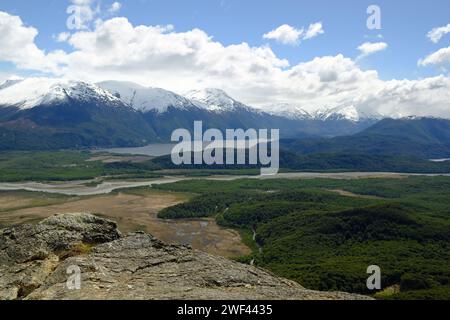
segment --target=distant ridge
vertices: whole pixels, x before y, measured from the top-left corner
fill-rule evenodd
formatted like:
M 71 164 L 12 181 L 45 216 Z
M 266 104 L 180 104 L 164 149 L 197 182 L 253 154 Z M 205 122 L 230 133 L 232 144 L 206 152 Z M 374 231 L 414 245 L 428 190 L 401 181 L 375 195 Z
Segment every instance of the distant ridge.
M 406 118 L 402 119 L 384 119 L 363 131 L 352 136 L 338 137 L 327 139 L 322 138 L 308 139 L 304 139 L 285 142 L 284 147 L 291 151 L 301 154 L 328 153 L 368 154 L 369 155 L 398 155 L 414 157 L 425 159 L 442 158 L 446 158 L 450 157 L 450 120 L 434 118 Z

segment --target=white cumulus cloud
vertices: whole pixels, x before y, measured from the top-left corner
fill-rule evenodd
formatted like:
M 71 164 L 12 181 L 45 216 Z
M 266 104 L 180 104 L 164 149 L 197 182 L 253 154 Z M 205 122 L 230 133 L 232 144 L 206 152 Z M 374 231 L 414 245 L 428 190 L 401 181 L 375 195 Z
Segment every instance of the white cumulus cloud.
M 68 32 L 63 32 L 59 33 L 57 36 L 53 37 L 57 40 L 55 41 L 62 42 L 66 42 L 70 37 L 70 33 Z
M 427 35 L 428 38 L 434 43 L 438 43 L 444 35 L 450 33 L 450 23 L 445 26 L 435 28 L 430 31 Z
M 35 39 L 38 34 L 38 30 L 32 27 L 25 26 L 20 17 L 11 15 L 0 11 L 0 60 L 12 62 L 20 68 L 27 69 L 34 69 L 49 72 L 57 70 L 59 59 L 64 55 L 62 51 L 54 51 L 47 54 L 36 46 Z
M 302 29 L 297 29 L 289 25 L 285 24 L 263 35 L 263 38 L 266 39 L 275 40 L 283 44 L 293 45 L 297 45 L 298 44 L 300 40 L 300 36 L 303 34 L 304 30 Z
M 374 53 L 386 50 L 388 48 L 388 44 L 384 42 L 378 42 L 374 43 L 370 42 L 365 42 L 358 47 L 359 52 L 360 50 L 360 54 L 359 58 L 365 57 Z
M 450 64 L 450 46 L 446 48 L 442 48 L 435 52 L 429 55 L 423 59 L 419 60 L 419 65 L 423 66 L 434 65 L 443 66 L 449 64 Z
M 24 25 L 20 18 L 0 12 L 0 60 L 14 63 L 18 68 L 23 69 L 51 72 L 54 76 L 89 81 L 117 80 L 132 81 L 147 86 L 159 87 L 177 92 L 206 87 L 216 87 L 224 90 L 244 103 L 263 108 L 267 105 L 286 102 L 301 106 L 310 111 L 327 106 L 353 105 L 365 113 L 393 116 L 406 116 L 410 115 L 450 117 L 448 102 L 450 98 L 450 81 L 448 75 L 415 80 L 381 80 L 376 70 L 362 70 L 357 62 L 341 54 L 319 57 L 291 66 L 287 60 L 279 58 L 268 46 L 251 46 L 245 42 L 227 45 L 215 40 L 203 30 L 197 29 L 179 32 L 172 26 L 135 26 L 123 17 L 113 18 L 96 24 L 93 30 L 81 30 L 73 33 L 67 41 L 71 52 L 59 51 L 47 53 L 37 47 L 34 41 L 38 30 Z M 372 53 L 376 50 L 367 50 Z
M 319 35 L 324 33 L 323 27 L 321 22 L 311 24 L 305 32 L 305 28 L 296 28 L 291 26 L 287 24 L 282 25 L 275 29 L 263 35 L 263 38 L 273 40 L 286 45 L 298 45 L 301 40 L 306 40 L 311 39 Z
M 310 25 L 304 37 L 305 40 L 313 38 L 321 34 L 324 34 L 324 30 L 323 27 L 322 22 L 318 22 L 316 23 L 310 24 Z
M 108 12 L 111 14 L 115 14 L 119 12 L 122 7 L 122 4 L 119 2 L 115 2 L 108 8 Z

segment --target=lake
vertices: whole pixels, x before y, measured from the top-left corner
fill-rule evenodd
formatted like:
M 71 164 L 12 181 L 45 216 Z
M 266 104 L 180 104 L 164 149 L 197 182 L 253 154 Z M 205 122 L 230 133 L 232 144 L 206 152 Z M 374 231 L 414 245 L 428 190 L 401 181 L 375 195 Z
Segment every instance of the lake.
M 157 157 L 169 155 L 172 153 L 172 149 L 178 144 L 172 143 L 174 144 L 150 144 L 146 146 L 142 147 L 120 148 L 111 148 L 95 150 L 94 152 L 106 152 L 114 154 L 129 155 L 142 155 L 146 156 Z M 259 143 L 268 142 L 268 140 L 246 140 L 248 141 L 238 140 L 234 141 L 230 140 L 226 140 L 222 141 L 217 141 L 216 143 L 222 144 L 228 148 L 233 148 L 235 145 L 235 143 L 247 143 L 246 149 L 247 147 L 253 148 Z M 203 142 L 203 149 L 206 149 L 212 142 Z M 190 143 L 186 143 L 185 149 L 186 151 L 190 149 Z M 242 148 L 239 144 L 237 148 Z
M 165 156 L 166 155 L 170 155 L 173 148 L 176 144 L 151 144 L 143 147 L 125 148 L 115 148 L 95 150 L 95 152 L 106 152 L 114 154 L 140 155 L 155 157 Z

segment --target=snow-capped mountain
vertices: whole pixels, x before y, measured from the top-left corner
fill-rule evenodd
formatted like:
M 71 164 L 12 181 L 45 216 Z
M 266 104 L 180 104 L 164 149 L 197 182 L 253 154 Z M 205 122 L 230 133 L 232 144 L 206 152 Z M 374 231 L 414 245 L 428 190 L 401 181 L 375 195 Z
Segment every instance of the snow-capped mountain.
M 106 81 L 96 84 L 100 87 L 108 91 L 120 99 L 126 104 L 130 106 L 134 109 L 141 112 L 146 113 L 151 111 L 155 111 L 159 113 L 165 113 L 170 107 L 178 109 L 188 109 L 194 107 L 191 101 L 173 92 L 158 88 L 146 87 L 140 85 L 132 82 L 112 81 Z
M 22 110 L 31 109 L 38 106 L 57 104 L 71 100 L 75 100 L 81 102 L 93 102 L 103 104 L 107 104 L 111 106 L 123 106 L 122 101 L 107 91 L 95 85 L 89 83 L 77 81 L 42 78 L 29 78 L 21 80 L 11 80 L 6 82 L 0 86 L 0 106 L 16 107 Z
M 31 78 L 29 79 L 5 82 L 0 88 L 0 137 L 1 135 L 0 149 L 63 149 L 67 148 L 137 146 L 159 139 L 153 129 L 140 113 L 132 109 L 111 93 L 93 84 L 77 81 L 41 78 Z
M 381 118 L 377 115 L 369 115 L 364 113 L 359 110 L 353 105 L 345 105 L 347 106 L 342 106 L 331 108 L 326 108 L 320 109 L 313 113 L 312 116 L 315 120 L 328 121 L 334 121 L 345 120 L 349 121 L 356 122 L 372 119 L 372 120 Z
M 218 113 L 231 112 L 235 111 L 239 109 L 245 109 L 250 111 L 258 112 L 258 111 L 247 106 L 242 103 L 237 101 L 229 96 L 227 93 L 222 90 L 213 88 L 205 88 L 207 89 L 195 90 L 191 91 L 186 94 L 186 98 L 190 100 L 197 106 L 201 108 L 205 109 L 209 111 Z
M 169 141 L 173 130 L 181 128 L 192 130 L 195 121 L 202 121 L 205 128 L 230 129 L 280 129 L 281 137 L 294 138 L 312 135 L 328 137 L 353 134 L 365 129 L 378 120 L 369 118 L 353 106 L 324 109 L 312 114 L 304 110 L 300 105 L 290 104 L 278 104 L 263 108 L 254 108 L 237 101 L 221 89 L 206 89 L 191 91 L 185 97 L 169 91 L 157 88 L 148 88 L 131 82 L 107 81 L 96 84 L 68 80 L 41 78 L 31 78 L 22 80 L 10 80 L 0 85 L 0 135 L 11 138 L 4 145 L 17 148 L 17 141 L 22 141 L 24 149 L 34 145 L 40 146 L 43 142 L 48 147 L 68 148 L 79 146 L 121 146 L 140 145 L 153 141 Z
M 293 120 L 308 120 L 313 119 L 312 115 L 305 110 L 299 106 L 287 103 L 280 103 L 276 104 L 270 105 L 264 108 L 264 112 L 265 112 L 271 115 L 282 117 Z
M 293 120 L 312 120 L 325 122 L 334 121 L 348 121 L 356 123 L 358 122 L 370 120 L 381 120 L 383 117 L 377 114 L 368 114 L 359 110 L 358 108 L 353 105 L 347 105 L 335 107 L 324 107 L 312 112 L 308 112 L 299 105 L 287 103 L 279 103 L 266 106 L 260 110 L 262 110 L 270 115 L 277 116 Z

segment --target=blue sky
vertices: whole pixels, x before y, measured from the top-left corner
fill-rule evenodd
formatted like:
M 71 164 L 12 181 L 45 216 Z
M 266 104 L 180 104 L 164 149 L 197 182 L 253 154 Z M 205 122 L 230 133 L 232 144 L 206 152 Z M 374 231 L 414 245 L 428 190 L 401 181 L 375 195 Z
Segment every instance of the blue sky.
M 226 45 L 244 42 L 257 46 L 268 43 L 279 57 L 286 58 L 293 64 L 310 60 L 317 56 L 332 55 L 340 53 L 353 58 L 358 56 L 358 46 L 379 34 L 383 34 L 383 40 L 389 44 L 389 49 L 360 62 L 363 68 L 373 68 L 379 71 L 381 79 L 419 78 L 439 73 L 434 67 L 426 68 L 417 66 L 418 60 L 436 50 L 439 45 L 450 43 L 450 34 L 438 45 L 434 44 L 426 38 L 426 34 L 435 27 L 447 24 L 450 20 L 450 1 L 444 0 L 418 1 L 396 0 L 397 1 L 333 0 L 303 1 L 293 0 L 264 1 L 252 0 L 191 0 L 187 1 L 173 0 L 134 0 L 123 3 L 119 14 L 127 17 L 133 24 L 158 25 L 173 24 L 177 31 L 185 31 L 197 28 L 204 30 L 216 40 Z M 50 50 L 67 47 L 54 40 L 52 36 L 65 30 L 67 16 L 66 11 L 69 1 L 59 0 L 1 0 L 0 10 L 20 16 L 27 25 L 33 26 L 39 30 L 36 42 L 41 49 Z M 305 41 L 298 46 L 287 46 L 262 39 L 263 34 L 283 24 L 287 24 L 297 27 L 307 26 L 315 21 L 322 21 L 325 31 L 324 35 L 310 41 Z M 368 30 L 366 26 L 367 15 L 366 10 L 370 4 L 377 4 L 382 10 L 382 30 L 376 31 Z M 100 3 L 105 7 L 114 2 L 104 0 Z M 13 67 L 2 63 L 0 69 Z
M 312 108 L 348 104 L 357 105 L 364 110 L 377 109 L 378 105 L 389 105 L 389 111 L 402 115 L 410 113 L 421 107 L 427 112 L 438 114 L 450 113 L 442 104 L 449 100 L 450 82 L 448 70 L 450 63 L 450 0 L 413 1 L 401 0 L 321 0 L 311 1 L 289 0 L 268 1 L 246 0 L 135 0 L 131 1 L 111 0 L 1 0 L 0 5 L 0 28 L 4 34 L 0 38 L 0 80 L 13 76 L 35 76 L 70 77 L 93 82 L 111 79 L 133 81 L 144 85 L 160 87 L 178 92 L 203 86 L 220 87 L 246 103 L 257 104 L 288 102 Z M 67 30 L 67 8 L 74 4 L 88 9 L 92 16 L 83 21 L 83 29 Z M 368 30 L 366 22 L 369 16 L 366 11 L 369 5 L 377 5 L 381 11 L 381 30 Z M 293 43 L 283 42 L 280 37 L 280 26 L 301 34 Z M 320 24 L 322 31 L 305 40 L 305 35 L 312 24 Z M 435 28 L 442 28 L 439 41 L 431 41 L 427 34 Z M 362 44 L 368 48 L 368 54 L 362 55 Z M 110 11 L 115 1 L 117 10 Z M 9 34 L 18 34 L 16 41 Z M 165 26 L 158 30 L 153 26 Z

